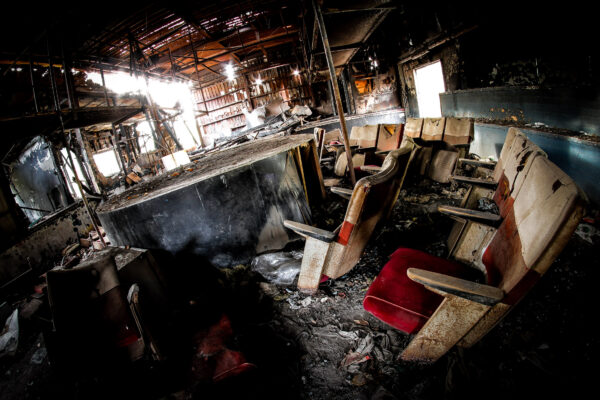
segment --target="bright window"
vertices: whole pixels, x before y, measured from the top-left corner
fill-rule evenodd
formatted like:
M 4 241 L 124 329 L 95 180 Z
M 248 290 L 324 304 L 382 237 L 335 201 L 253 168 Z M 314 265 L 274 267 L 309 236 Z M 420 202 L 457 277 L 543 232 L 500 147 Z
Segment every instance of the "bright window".
M 441 111 L 439 94 L 445 92 L 445 87 L 441 62 L 438 61 L 423 67 L 418 68 L 414 71 L 415 81 L 419 111 L 420 118 L 437 118 L 441 117 Z

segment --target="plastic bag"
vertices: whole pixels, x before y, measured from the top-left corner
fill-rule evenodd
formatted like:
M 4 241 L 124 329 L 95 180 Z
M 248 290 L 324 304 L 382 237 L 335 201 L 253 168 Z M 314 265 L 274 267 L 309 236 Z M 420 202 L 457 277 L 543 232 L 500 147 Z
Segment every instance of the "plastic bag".
M 281 285 L 292 285 L 300 270 L 303 253 L 300 251 L 293 251 L 291 252 L 285 252 L 269 253 L 258 256 L 251 262 L 251 270 L 259 273 L 260 274 L 271 283 Z
M 18 345 L 19 334 L 18 315 L 18 309 L 15 310 L 8 318 L 3 328 L 0 332 L 0 358 L 8 354 L 14 355 L 17 349 Z

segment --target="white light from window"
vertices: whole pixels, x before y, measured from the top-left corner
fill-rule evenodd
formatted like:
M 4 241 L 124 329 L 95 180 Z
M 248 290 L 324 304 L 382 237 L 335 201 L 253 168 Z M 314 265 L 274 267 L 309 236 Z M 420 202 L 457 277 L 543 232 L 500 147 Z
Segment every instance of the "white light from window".
M 263 81 L 260 77 L 260 75 L 255 81 L 255 85 L 260 85 L 264 82 Z
M 228 80 L 234 80 L 235 78 L 235 72 L 232 64 L 230 63 L 225 66 L 225 70 Z
M 297 69 L 296 69 L 293 71 L 293 75 L 296 76 L 300 75 L 300 71 Z

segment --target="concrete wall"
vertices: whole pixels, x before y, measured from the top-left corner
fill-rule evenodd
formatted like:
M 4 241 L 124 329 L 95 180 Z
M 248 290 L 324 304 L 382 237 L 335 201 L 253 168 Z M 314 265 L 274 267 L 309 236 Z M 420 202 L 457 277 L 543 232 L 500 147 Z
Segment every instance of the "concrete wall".
M 541 123 L 549 127 L 565 129 L 573 131 L 600 135 L 600 94 L 593 90 L 579 90 L 568 88 L 544 89 L 534 89 L 514 87 L 499 87 L 493 88 L 462 90 L 440 94 L 442 114 L 449 117 L 460 117 L 481 118 L 523 123 Z
M 550 160 L 556 164 L 575 181 L 595 205 L 600 205 L 600 185 L 598 181 L 600 174 L 600 143 L 593 143 L 565 136 L 527 129 L 520 128 L 523 133 L 546 152 Z M 484 157 L 492 157 L 497 160 L 504 142 L 509 126 L 475 123 L 475 136 L 469 151 Z
M 92 223 L 81 201 L 79 201 L 64 209 L 48 216 L 29 229 L 29 233 L 24 239 L 0 254 L 0 287 L 13 279 L 26 272 L 31 268 L 36 272 L 43 273 L 44 268 L 50 266 L 52 262 L 66 246 L 78 240 L 80 236 L 86 236 L 91 229 Z M 92 201 L 91 206 L 95 205 Z

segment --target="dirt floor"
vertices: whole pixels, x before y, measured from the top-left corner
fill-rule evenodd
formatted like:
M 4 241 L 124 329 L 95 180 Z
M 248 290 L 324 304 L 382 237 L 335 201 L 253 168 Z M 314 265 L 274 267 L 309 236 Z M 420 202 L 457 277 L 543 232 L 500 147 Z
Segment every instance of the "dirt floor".
M 198 260 L 181 255 L 167 265 L 179 275 L 173 282 L 179 302 L 169 326 L 174 338 L 170 361 L 155 362 L 148 359 L 95 376 L 79 377 L 52 367 L 44 354 L 45 342 L 41 331 L 48 313 L 42 305 L 36 312 L 22 312 L 20 344 L 16 356 L 0 358 L 0 399 L 138 398 L 181 399 L 195 398 L 296 399 L 423 399 L 506 398 L 576 396 L 593 390 L 600 338 L 593 327 L 596 311 L 592 296 L 599 277 L 598 261 L 599 237 L 576 233 L 550 270 L 524 300 L 490 333 L 471 349 L 454 349 L 432 366 L 399 361 L 398 356 L 410 340 L 410 336 L 391 328 L 363 310 L 362 303 L 365 292 L 392 252 L 400 246 L 418 249 L 443 257 L 447 250 L 445 240 L 453 222 L 436 211 L 437 204 L 457 204 L 465 189 L 421 180 L 406 183 L 391 217 L 372 237 L 359 264 L 344 277 L 323 283 L 316 294 L 309 296 L 299 293 L 293 285 L 274 285 L 247 265 L 224 271 L 198 267 Z M 196 335 L 227 314 L 234 333 L 227 341 L 227 347 L 242 353 L 256 368 L 215 385 L 203 374 Z M 342 221 L 347 202 L 332 195 L 313 212 L 319 227 L 333 229 Z M 34 306 L 30 301 L 13 298 L 23 311 Z M 302 250 L 304 242 L 294 242 L 285 251 Z

